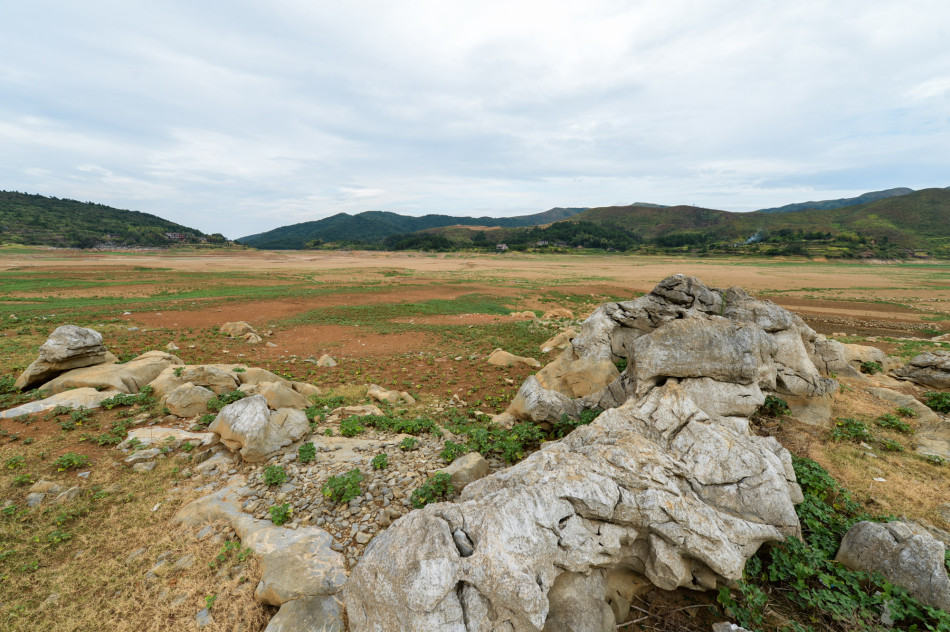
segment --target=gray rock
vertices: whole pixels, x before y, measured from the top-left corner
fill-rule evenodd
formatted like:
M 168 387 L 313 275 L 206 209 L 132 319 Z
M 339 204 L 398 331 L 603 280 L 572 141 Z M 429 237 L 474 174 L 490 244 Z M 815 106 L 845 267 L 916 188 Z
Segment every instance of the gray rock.
M 145 462 L 141 462 L 133 464 L 131 469 L 135 472 L 140 473 L 148 472 L 154 470 L 157 465 L 156 461 L 149 461 Z
M 488 475 L 490 471 L 490 467 L 487 461 L 477 452 L 471 452 L 455 459 L 450 465 L 442 470 L 450 475 L 452 484 L 456 492 L 460 493 L 467 485 Z
M 131 464 L 149 461 L 158 456 L 162 452 L 157 448 L 150 448 L 135 452 L 124 460 L 125 463 Z
M 950 610 L 950 583 L 944 561 L 945 546 L 917 524 L 900 522 L 878 523 L 863 521 L 853 526 L 845 536 L 835 559 L 849 568 L 856 570 L 879 572 L 894 584 L 901 586 L 922 603 L 945 610 Z
M 64 325 L 57 328 L 39 349 L 39 357 L 24 370 L 15 383 L 15 388 L 24 389 L 46 381 L 67 370 L 110 362 L 116 362 L 116 357 L 106 351 L 101 334 L 93 330 L 73 325 Z
M 303 411 L 286 408 L 271 414 L 266 398 L 261 395 L 254 395 L 229 404 L 221 409 L 214 422 L 209 426 L 209 430 L 220 435 L 222 443 L 233 451 L 240 451 L 242 458 L 248 461 L 263 461 L 270 455 L 300 438 L 309 430 L 309 423 Z
M 736 624 L 729 622 L 718 622 L 713 624 L 712 628 L 712 632 L 750 632 L 750 631 Z
M 346 629 L 343 620 L 343 609 L 341 601 L 334 597 L 312 597 L 302 598 L 287 602 L 281 606 L 277 614 L 272 617 L 264 632 L 342 632 Z
M 35 492 L 27 495 L 25 501 L 28 507 L 34 507 L 40 505 L 44 500 L 47 494 L 43 493 Z
M 668 591 L 681 586 L 713 590 L 719 582 L 740 578 L 746 561 L 762 543 L 801 533 L 793 503 L 802 501 L 788 454 L 774 439 L 745 435 L 724 424 L 713 423 L 673 382 L 603 414 L 558 442 L 550 442 L 523 461 L 466 486 L 459 504 L 437 503 L 410 513 L 376 537 L 351 575 L 344 594 L 352 632 L 384 629 L 395 620 L 406 631 L 491 629 L 507 621 L 511 632 L 570 629 L 605 630 L 627 616 L 624 608 L 612 609 L 607 598 L 618 585 L 652 585 Z M 577 628 L 572 613 L 579 611 L 589 614 L 588 627 Z M 607 575 L 626 572 L 637 581 L 611 582 Z M 558 586 L 555 596 L 573 605 L 558 608 L 550 594 Z
M 99 407 L 101 402 L 116 395 L 118 391 L 99 391 L 94 388 L 79 388 L 34 401 L 0 412 L 0 418 L 12 418 L 27 414 L 33 414 L 50 410 L 58 406 L 62 406 L 73 409 L 85 408 L 90 409 Z
M 162 405 L 168 408 L 171 414 L 182 418 L 193 417 L 208 412 L 207 404 L 215 396 L 214 392 L 207 388 L 187 382 L 168 393 L 161 401 Z
M 54 394 L 78 388 L 92 388 L 130 394 L 139 392 L 141 388 L 153 381 L 167 368 L 184 364 L 178 357 L 162 351 L 150 351 L 122 364 L 104 364 L 76 369 L 66 372 L 42 386 L 41 390 Z
M 201 628 L 205 627 L 214 623 L 214 620 L 210 612 L 206 607 L 196 614 L 195 619 L 197 626 Z
M 943 389 L 950 389 L 950 351 L 942 350 L 933 350 L 914 357 L 904 366 L 893 371 L 893 375 L 930 388 Z

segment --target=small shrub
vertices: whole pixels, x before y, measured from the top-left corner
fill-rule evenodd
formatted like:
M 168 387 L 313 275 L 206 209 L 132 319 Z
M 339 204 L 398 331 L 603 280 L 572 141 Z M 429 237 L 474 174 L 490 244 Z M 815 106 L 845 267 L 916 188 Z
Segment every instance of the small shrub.
M 322 488 L 322 492 L 325 498 L 337 503 L 345 503 L 355 498 L 361 494 L 361 484 L 363 477 L 359 469 L 353 469 L 345 474 L 338 476 L 331 476 Z
M 215 419 L 216 415 L 212 413 L 208 413 L 200 416 L 196 421 L 195 425 L 201 428 L 205 428 L 211 424 Z
M 207 406 L 209 410 L 218 411 L 225 406 L 246 397 L 248 395 L 244 392 L 239 390 L 235 390 L 230 392 L 215 396 L 208 401 Z
M 313 442 L 307 442 L 298 447 L 298 460 L 302 463 L 309 463 L 315 459 L 316 453 L 316 449 Z
M 345 437 L 352 437 L 362 433 L 365 429 L 363 425 L 360 422 L 362 418 L 354 416 L 341 421 L 340 426 L 340 434 Z
M 903 445 L 899 442 L 892 439 L 886 438 L 881 442 L 881 446 L 885 451 L 896 452 L 903 452 L 905 449 Z
M 88 466 L 90 462 L 89 458 L 86 456 L 71 452 L 67 452 L 54 460 L 53 464 L 57 469 L 59 471 L 64 471 L 72 469 L 77 469 Z
M 24 486 L 32 484 L 34 480 L 32 476 L 28 474 L 19 474 L 14 477 L 12 482 L 14 486 Z
M 283 467 L 276 465 L 272 465 L 265 468 L 263 475 L 263 481 L 269 486 L 273 486 L 283 484 L 287 479 L 287 475 Z
M 372 468 L 376 470 L 386 469 L 388 466 L 388 455 L 384 453 L 376 455 L 372 460 L 371 463 Z
M 877 425 L 883 428 L 892 429 L 904 434 L 909 434 L 913 432 L 912 428 L 909 425 L 894 414 L 886 414 L 879 417 L 876 421 Z
M 552 425 L 551 435 L 555 438 L 562 438 L 577 428 L 584 425 L 588 425 L 603 411 L 598 408 L 584 410 L 581 412 L 578 419 L 574 419 L 564 413 L 561 418 L 560 422 Z
M 882 372 L 883 370 L 881 363 L 874 361 L 866 361 L 861 363 L 860 368 L 861 372 L 872 375 Z
M 618 360 L 614 361 L 614 364 L 621 373 L 627 369 L 628 363 L 628 358 L 621 358 Z
M 277 526 L 281 526 L 289 520 L 292 514 L 292 509 L 289 503 L 283 503 L 283 504 L 270 507 L 269 512 L 272 523 Z
M 945 414 L 950 412 L 950 392 L 940 392 L 928 391 L 925 396 L 926 396 L 925 404 L 933 410 Z
M 776 418 L 790 414 L 791 412 L 787 402 L 783 399 L 773 395 L 767 395 L 763 404 L 756 410 L 756 415 Z
M 208 564 L 211 569 L 230 563 L 242 563 L 254 552 L 248 547 L 244 547 L 237 541 L 227 540 L 222 547 L 213 561 Z
M 189 453 L 194 450 L 197 446 L 197 444 L 194 444 L 189 441 L 185 441 L 179 448 L 184 452 Z
M 25 457 L 21 455 L 17 455 L 9 458 L 5 461 L 5 465 L 7 469 L 17 469 L 25 465 Z
M 946 462 L 943 458 L 938 455 L 930 454 L 924 454 L 924 459 L 930 464 L 936 466 L 941 466 Z
M 454 492 L 454 488 L 451 482 L 451 476 L 445 472 L 437 472 L 436 474 L 428 478 L 425 484 L 413 491 L 410 498 L 412 506 L 415 508 L 420 509 L 432 502 L 445 497 Z
M 399 448 L 404 451 L 410 451 L 415 449 L 417 441 L 416 437 L 405 437 L 399 445 Z
M 327 436 L 333 436 L 333 431 L 331 428 L 327 428 L 326 430 L 325 428 L 324 435 Z
M 232 371 L 238 373 L 242 373 L 246 372 L 246 368 L 242 367 L 236 367 L 232 369 Z
M 873 439 L 869 429 L 865 423 L 858 420 L 847 418 L 838 418 L 831 434 L 832 441 L 843 441 L 845 440 L 854 442 L 869 441 Z
M 465 445 L 457 444 L 449 440 L 445 442 L 444 447 L 439 456 L 447 463 L 451 463 L 456 459 L 468 453 L 469 451 Z
M 174 375 L 176 378 L 181 377 L 184 371 L 185 367 L 181 366 L 177 367 L 173 370 Z
M 147 405 L 154 402 L 152 386 L 146 385 L 136 394 L 128 394 L 120 393 L 110 398 L 103 400 L 99 405 L 110 410 L 118 406 L 131 406 L 137 404 Z
M 899 407 L 895 410 L 899 416 L 906 418 L 916 418 L 918 415 L 916 411 L 911 408 L 907 407 Z

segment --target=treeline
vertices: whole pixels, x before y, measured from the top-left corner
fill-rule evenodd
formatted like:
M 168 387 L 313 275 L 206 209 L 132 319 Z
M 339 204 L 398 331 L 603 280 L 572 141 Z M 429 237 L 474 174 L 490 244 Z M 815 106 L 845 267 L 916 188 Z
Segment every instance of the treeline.
M 15 192 L 0 191 L 0 243 L 7 243 L 78 248 L 92 248 L 101 246 L 136 247 L 161 247 L 179 243 L 204 243 L 221 244 L 228 242 L 221 234 L 206 236 L 201 231 L 166 220 L 152 214 L 113 208 L 105 205 Z

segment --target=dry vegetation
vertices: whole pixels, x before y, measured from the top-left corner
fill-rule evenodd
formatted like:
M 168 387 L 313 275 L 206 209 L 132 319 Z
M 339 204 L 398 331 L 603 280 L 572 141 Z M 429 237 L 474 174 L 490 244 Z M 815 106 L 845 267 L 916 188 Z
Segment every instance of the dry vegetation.
M 848 334 L 843 340 L 866 342 L 870 336 L 890 353 L 909 355 L 933 344 L 915 339 L 950 330 L 950 264 L 877 265 L 567 256 L 468 256 L 370 253 L 246 253 L 239 255 L 84 254 L 11 248 L 0 252 L 0 378 L 8 381 L 35 357 L 37 348 L 57 324 L 74 323 L 100 330 L 109 349 L 124 359 L 175 342 L 185 363 L 241 362 L 333 390 L 349 401 L 359 398 L 357 386 L 373 383 L 410 392 L 430 403 L 457 395 L 486 413 L 503 411 L 530 369 L 488 367 L 483 359 L 495 346 L 542 360 L 537 347 L 563 325 L 510 318 L 509 312 L 567 307 L 581 318 L 601 302 L 638 296 L 675 271 L 696 275 L 712 286 L 738 285 L 799 312 L 818 332 Z M 71 432 L 43 415 L 21 420 L 0 420 L 0 502 L 13 501 L 0 514 L 0 630 L 133 630 L 196 629 L 195 614 L 211 599 L 214 623 L 202 630 L 261 630 L 271 614 L 252 599 L 259 572 L 252 555 L 242 561 L 222 530 L 199 541 L 192 531 L 169 528 L 169 520 L 201 483 L 180 474 L 187 462 L 173 455 L 149 473 L 131 473 L 112 449 L 81 440 L 83 432 L 108 427 L 121 410 L 96 412 Z M 905 452 L 889 452 L 831 440 L 829 432 L 786 420 L 768 420 L 760 430 L 776 435 L 794 454 L 815 459 L 871 512 L 923 518 L 947 530 L 950 526 L 932 508 L 950 500 L 950 467 L 935 466 L 912 451 L 913 436 L 874 426 L 874 419 L 892 412 L 844 385 L 834 415 L 865 420 L 877 438 L 903 442 Z M 708 629 L 714 595 L 652 595 L 626 629 Z M 83 489 L 76 501 L 27 509 L 24 501 L 30 482 L 41 478 Z M 252 346 L 222 337 L 215 328 L 229 320 L 249 320 L 276 347 Z M 193 566 L 144 579 L 163 553 L 171 563 L 193 553 Z M 53 463 L 66 452 L 89 457 L 90 465 L 61 471 Z M 336 368 L 318 368 L 305 360 L 327 352 L 341 362 Z M 22 397 L 8 391 L 0 395 L 4 409 Z M 128 554 L 144 547 L 145 551 L 131 561 Z

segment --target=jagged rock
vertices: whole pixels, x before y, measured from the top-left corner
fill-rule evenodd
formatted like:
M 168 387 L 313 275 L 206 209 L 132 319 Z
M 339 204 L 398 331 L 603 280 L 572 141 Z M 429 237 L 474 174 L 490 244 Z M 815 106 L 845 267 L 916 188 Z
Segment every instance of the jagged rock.
M 471 452 L 457 458 L 442 470 L 451 476 L 451 482 L 455 491 L 459 493 L 469 484 L 488 475 L 490 471 L 490 467 L 487 461 L 478 452 Z
M 227 322 L 220 326 L 220 332 L 232 338 L 237 338 L 242 337 L 246 334 L 251 333 L 256 333 L 255 327 L 244 321 L 236 321 L 234 322 Z
M 854 525 L 843 538 L 835 560 L 854 570 L 879 572 L 894 584 L 901 586 L 922 603 L 945 610 L 950 610 L 950 583 L 944 561 L 945 546 L 917 524 L 900 522 L 878 523 L 863 521 Z
M 556 309 L 549 310 L 544 313 L 542 317 L 544 319 L 570 319 L 574 317 L 573 313 L 571 310 L 564 308 L 554 308 Z
M 208 412 L 207 404 L 215 395 L 212 391 L 206 388 L 187 382 L 164 397 L 161 401 L 162 405 L 167 408 L 171 414 L 182 418 L 193 417 Z
M 239 384 L 237 376 L 241 374 L 233 372 L 233 368 L 242 368 L 238 365 L 213 364 L 211 365 L 200 365 L 172 366 L 165 369 L 150 383 L 156 396 L 160 398 L 186 383 L 190 383 L 207 388 L 219 395 L 236 390 Z
M 28 414 L 33 414 L 46 411 L 58 406 L 62 406 L 74 409 L 85 408 L 96 408 L 100 406 L 101 401 L 115 396 L 119 391 L 98 391 L 94 388 L 80 388 L 53 395 L 44 399 L 26 403 L 16 407 L 0 412 L 0 418 L 12 418 Z
M 262 602 L 282 607 L 268 628 L 273 631 L 310 630 L 337 632 L 344 630 L 338 593 L 346 581 L 343 556 L 332 549 L 332 535 L 316 527 L 303 527 L 293 531 L 274 526 L 266 521 L 254 519 L 240 510 L 239 504 L 244 488 L 238 486 L 244 481 L 235 481 L 233 485 L 192 502 L 181 509 L 174 520 L 192 527 L 219 521 L 228 522 L 244 544 L 261 557 L 262 577 L 255 594 Z
M 316 364 L 318 367 L 331 368 L 337 366 L 338 363 L 330 356 L 327 354 L 323 354 L 317 359 Z
M 556 349 L 565 349 L 571 341 L 578 333 L 572 328 L 564 331 L 554 336 L 539 346 L 541 353 L 548 353 Z
M 157 378 L 166 368 L 183 365 L 183 363 L 178 357 L 163 351 L 150 351 L 122 364 L 106 364 L 76 369 L 66 372 L 40 387 L 41 391 L 55 394 L 73 389 L 89 387 L 101 390 L 107 389 L 130 394 L 138 393 L 145 386 Z
M 244 341 L 251 345 L 256 345 L 263 341 L 262 337 L 256 333 L 250 332 L 243 335 L 242 337 Z
M 608 584 L 598 574 L 623 573 L 668 591 L 682 586 L 711 590 L 721 581 L 741 578 L 745 563 L 762 543 L 801 533 L 793 504 L 802 500 L 788 453 L 772 438 L 750 436 L 713 421 L 672 381 L 605 413 L 558 442 L 549 442 L 522 462 L 466 486 L 459 504 L 437 503 L 406 515 L 376 537 L 352 573 L 346 591 L 347 611 L 352 632 L 389 629 L 453 631 L 503 629 L 513 632 L 570 629 L 569 613 L 581 607 L 594 618 L 581 630 L 607 630 L 627 614 L 608 607 Z M 551 608 L 551 593 L 564 573 L 572 573 L 554 595 L 579 594 L 580 589 L 601 591 L 574 601 L 573 608 Z
M 303 436 L 309 429 L 309 424 L 305 414 L 298 410 L 283 408 L 271 414 L 267 401 L 262 395 L 254 395 L 229 404 L 222 409 L 209 427 L 209 431 L 218 434 L 227 448 L 233 452 L 239 451 L 245 461 L 262 461 L 278 450 Z
M 495 349 L 487 359 L 487 363 L 498 366 L 513 366 L 517 364 L 522 364 L 528 366 L 540 368 L 540 363 L 536 360 L 532 358 L 528 358 L 514 355 L 500 349 Z
M 832 399 L 838 383 L 822 375 L 832 366 L 850 367 L 844 346 L 816 335 L 798 316 L 769 301 L 754 299 L 738 287 L 727 290 L 709 289 L 696 278 L 676 274 L 660 282 L 650 293 L 632 301 L 603 304 L 584 321 L 580 330 L 560 356 L 524 383 L 506 413 L 519 419 L 556 421 L 564 414 L 575 416 L 584 409 L 614 407 L 671 379 L 677 379 L 707 414 L 741 427 L 750 410 L 762 402 L 766 392 L 774 392 L 789 400 L 792 408 L 808 422 L 826 425 L 830 420 Z M 621 360 L 628 361 L 624 373 L 612 372 L 610 366 Z
M 117 361 L 115 356 L 108 352 L 103 344 L 102 335 L 94 330 L 73 325 L 65 325 L 56 328 L 39 349 L 39 357 L 30 364 L 20 375 L 13 386 L 18 389 L 25 389 L 34 385 L 43 383 L 68 370 Z
M 915 356 L 906 365 L 893 371 L 893 375 L 930 388 L 943 389 L 950 389 L 950 351 L 940 350 L 935 350 Z

